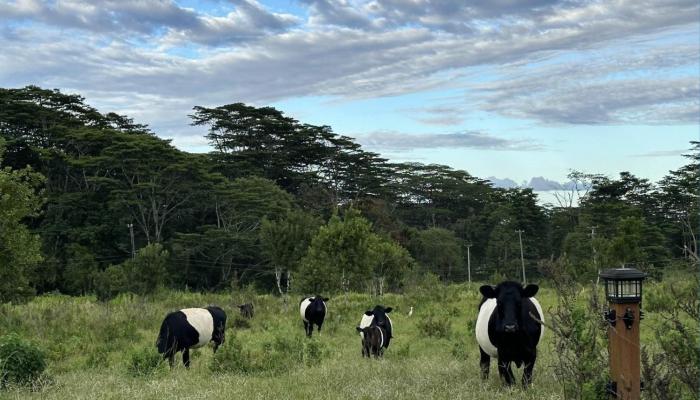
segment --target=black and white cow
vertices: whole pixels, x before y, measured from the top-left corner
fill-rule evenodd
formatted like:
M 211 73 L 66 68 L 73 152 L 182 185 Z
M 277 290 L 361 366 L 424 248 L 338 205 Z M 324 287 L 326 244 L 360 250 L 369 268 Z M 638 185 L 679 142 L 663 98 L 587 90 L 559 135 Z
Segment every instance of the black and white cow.
M 313 329 L 313 325 L 316 324 L 320 336 L 322 326 L 324 321 L 327 309 L 325 304 L 329 299 L 318 295 L 316 296 L 303 298 L 300 302 L 300 314 L 304 324 L 305 331 L 307 336 L 311 337 Z
M 497 358 L 499 375 L 503 378 L 508 385 L 513 384 L 515 379 L 511 367 L 512 361 L 519 367 L 524 364 L 524 370 L 522 380 L 523 386 L 528 386 L 532 381 L 532 373 L 537 356 L 537 347 L 545 328 L 529 314 L 536 316 L 540 321 L 544 321 L 542 309 L 539 303 L 534 296 L 539 289 L 537 285 L 529 285 L 524 288 L 519 282 L 505 281 L 495 287 L 488 285 L 480 286 L 480 292 L 484 297 L 480 305 L 476 326 L 476 337 L 479 345 L 481 357 L 480 362 L 483 380 L 488 378 L 491 357 Z
M 375 325 L 362 328 L 356 326 L 356 330 L 362 334 L 362 353 L 363 357 L 370 357 L 374 355 L 376 359 L 382 356 L 385 348 L 385 343 L 388 337 L 386 331 L 382 327 Z
M 385 308 L 378 304 L 373 310 L 369 310 L 364 313 L 361 319 L 359 326 L 360 335 L 364 340 L 365 336 L 362 329 L 373 326 L 378 326 L 382 328 L 386 335 L 383 345 L 383 348 L 388 348 L 391 338 L 393 338 L 393 332 L 391 320 L 387 314 L 392 311 L 392 307 Z
M 174 357 L 177 352 L 183 351 L 183 363 L 188 369 L 190 364 L 189 349 L 203 346 L 212 341 L 214 342 L 214 352 L 216 352 L 219 346 L 224 343 L 225 337 L 226 314 L 220 307 L 214 306 L 203 308 L 189 308 L 170 313 L 165 318 L 161 326 L 156 344 L 159 353 L 169 360 L 170 367 L 174 367 Z

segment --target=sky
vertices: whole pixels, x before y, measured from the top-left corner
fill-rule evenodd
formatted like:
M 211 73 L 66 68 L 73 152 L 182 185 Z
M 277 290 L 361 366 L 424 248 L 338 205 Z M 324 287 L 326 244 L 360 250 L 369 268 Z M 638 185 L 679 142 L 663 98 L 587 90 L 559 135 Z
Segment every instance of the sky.
M 272 106 L 305 123 L 331 126 L 336 133 L 353 137 L 366 148 L 391 160 L 445 164 L 478 177 L 525 182 L 565 181 L 570 170 L 616 176 L 622 170 L 655 181 L 687 162 L 681 155 L 700 137 L 700 3 L 696 0 L 569 1 L 533 0 L 448 1 L 444 0 L 46 0 L 0 0 L 0 88 L 22 87 L 30 84 L 79 94 L 102 112 L 114 111 L 149 125 L 158 136 L 170 139 L 180 150 L 207 152 L 206 128 L 190 126 L 189 115 L 195 105 L 212 107 L 237 102 L 258 106 Z

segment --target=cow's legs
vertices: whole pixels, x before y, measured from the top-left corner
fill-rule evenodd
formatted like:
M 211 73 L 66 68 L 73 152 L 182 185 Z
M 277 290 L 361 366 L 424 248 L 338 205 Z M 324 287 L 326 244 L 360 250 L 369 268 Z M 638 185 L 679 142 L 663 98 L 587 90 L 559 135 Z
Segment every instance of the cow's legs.
M 310 327 L 311 323 L 304 320 L 304 327 L 306 335 L 310 337 L 311 336 Z
M 523 387 L 527 388 L 532 382 L 532 375 L 536 359 L 536 355 L 529 360 L 525 360 L 524 370 L 522 378 L 522 383 Z
M 182 359 L 183 357 L 183 363 L 186 368 L 189 368 L 190 364 L 189 349 L 190 348 L 187 348 L 183 350 L 183 354 Z
M 479 345 L 480 355 L 480 359 L 481 375 L 483 380 L 489 379 L 488 378 L 490 366 L 490 356 L 486 353 L 483 350 Z
M 321 331 L 322 323 L 318 324 L 317 325 L 317 330 L 320 337 L 321 335 Z
M 513 372 L 511 368 L 511 363 L 509 362 L 503 362 L 499 360 L 498 365 L 499 374 L 505 381 L 507 385 L 512 385 L 514 382 L 514 376 Z
M 176 353 L 172 352 L 167 356 L 170 368 L 171 370 L 174 366 L 175 362 L 175 354 Z

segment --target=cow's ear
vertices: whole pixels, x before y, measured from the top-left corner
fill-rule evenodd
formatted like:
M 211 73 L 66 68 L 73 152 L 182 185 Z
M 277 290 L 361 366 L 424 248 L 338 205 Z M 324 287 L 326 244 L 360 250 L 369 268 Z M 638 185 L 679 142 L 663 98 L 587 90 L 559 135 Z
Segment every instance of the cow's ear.
M 373 311 L 366 311 L 364 314 L 367 316 L 371 316 L 374 315 Z
M 533 284 L 529 284 L 531 285 L 526 286 L 523 291 L 523 297 L 527 297 L 528 298 L 532 297 L 536 295 L 539 289 L 538 285 Z
M 479 290 L 485 298 L 495 298 L 497 297 L 496 293 L 495 288 L 489 285 L 484 285 L 479 288 Z
M 394 309 L 391 307 L 389 307 L 385 309 L 385 313 L 389 313 Z
M 329 300 L 329 298 L 325 297 L 321 299 L 325 302 L 328 302 Z

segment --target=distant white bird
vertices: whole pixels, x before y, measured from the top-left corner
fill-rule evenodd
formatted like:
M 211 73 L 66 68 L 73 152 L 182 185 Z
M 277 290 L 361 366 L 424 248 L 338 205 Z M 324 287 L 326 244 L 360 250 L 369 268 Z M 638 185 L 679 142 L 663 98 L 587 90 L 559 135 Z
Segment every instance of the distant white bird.
M 411 306 L 409 311 L 408 314 L 409 317 L 412 316 L 413 312 L 413 307 Z

